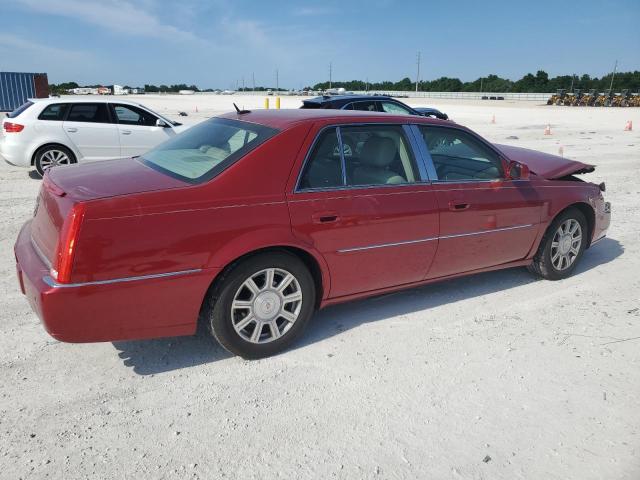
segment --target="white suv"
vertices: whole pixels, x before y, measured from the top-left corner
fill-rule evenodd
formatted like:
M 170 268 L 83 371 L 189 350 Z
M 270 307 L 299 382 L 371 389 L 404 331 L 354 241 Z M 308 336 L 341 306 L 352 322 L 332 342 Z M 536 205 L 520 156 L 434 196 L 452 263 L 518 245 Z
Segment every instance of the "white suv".
M 30 100 L 3 119 L 0 134 L 0 154 L 10 164 L 29 168 L 34 166 L 41 175 L 46 169 L 56 165 L 115 158 L 126 158 L 140 155 L 162 142 L 187 128 L 162 116 L 135 102 L 105 98 L 50 98 Z

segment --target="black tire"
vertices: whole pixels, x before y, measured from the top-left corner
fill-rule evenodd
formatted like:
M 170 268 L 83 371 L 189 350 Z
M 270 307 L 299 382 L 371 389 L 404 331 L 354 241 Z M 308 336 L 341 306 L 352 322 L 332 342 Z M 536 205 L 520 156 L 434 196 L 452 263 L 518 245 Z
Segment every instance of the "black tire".
M 583 213 L 578 208 L 569 208 L 556 217 L 547 230 L 541 241 L 539 248 L 534 258 L 532 264 L 527 267 L 531 272 L 549 280 L 559 280 L 570 276 L 581 258 L 586 248 L 589 234 L 588 223 Z M 559 247 L 553 247 L 554 239 L 560 226 L 572 220 L 576 221 L 580 225 L 581 239 L 579 243 L 578 253 L 572 257 L 571 263 L 566 267 L 560 269 L 555 263 L 559 260 L 553 260 L 552 257 L 557 251 L 551 252 Z M 560 265 L 563 265 L 562 260 L 560 260 Z
M 47 163 L 47 156 L 57 154 L 65 155 L 67 160 L 59 164 L 72 164 L 76 163 L 76 159 L 72 151 L 61 145 L 50 145 L 41 148 L 37 152 L 34 159 L 34 165 L 39 175 L 43 176 L 46 169 L 51 167 Z
M 300 336 L 314 312 L 316 299 L 316 291 L 313 277 L 305 265 L 297 256 L 284 252 L 271 252 L 252 256 L 230 267 L 222 276 L 208 295 L 205 305 L 204 318 L 213 337 L 227 350 L 246 359 L 255 359 L 267 357 L 285 350 Z M 290 273 L 298 283 L 284 289 L 285 294 L 291 288 L 294 292 L 299 290 L 302 294 L 297 317 L 294 322 L 286 322 L 284 318 L 276 316 L 274 320 L 266 320 L 260 323 L 262 334 L 258 333 L 259 339 L 265 336 L 264 343 L 255 343 L 241 335 L 253 336 L 254 330 L 258 325 L 258 321 L 251 322 L 238 332 L 233 325 L 240 325 L 243 319 L 250 315 L 259 318 L 258 310 L 259 305 L 251 300 L 257 298 L 256 294 L 245 301 L 253 304 L 243 317 L 243 309 L 232 311 L 232 305 L 236 296 L 251 292 L 243 286 L 249 278 L 255 278 L 254 283 L 262 288 L 267 288 L 261 284 L 261 272 L 275 268 L 273 284 L 277 285 L 284 280 L 284 273 Z M 275 339 L 273 327 L 283 330 L 280 337 Z

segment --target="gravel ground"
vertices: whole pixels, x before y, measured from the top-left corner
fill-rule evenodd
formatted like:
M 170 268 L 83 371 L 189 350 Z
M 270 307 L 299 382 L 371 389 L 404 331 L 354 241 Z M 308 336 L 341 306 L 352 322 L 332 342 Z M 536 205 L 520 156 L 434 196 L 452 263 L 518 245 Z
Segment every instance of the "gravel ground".
M 587 252 L 573 277 L 559 282 L 538 281 L 523 268 L 487 273 L 330 308 L 319 313 L 296 348 L 270 359 L 249 362 L 228 355 L 205 334 L 157 340 L 75 345 L 59 343 L 48 336 L 18 290 L 12 247 L 21 224 L 30 217 L 40 182 L 21 169 L 0 164 L 0 378 L 0 478 L 128 479 L 193 478 L 262 478 L 603 479 L 640 479 L 640 212 L 640 134 L 622 130 L 630 118 L 640 128 L 640 110 L 550 107 L 521 102 L 460 102 L 439 100 L 428 102 L 492 140 L 557 153 L 561 145 L 566 156 L 599 165 L 587 178 L 608 183 L 606 197 L 614 204 L 610 236 Z M 247 108 L 262 106 L 263 97 L 148 96 L 139 100 L 163 113 L 192 122 L 230 108 L 232 100 Z M 298 106 L 299 99 L 283 98 L 283 106 Z M 545 124 L 550 123 L 553 135 L 543 136 Z M 409 99 L 411 105 L 428 105 L 425 101 Z M 178 110 L 188 111 L 189 117 L 176 117 Z

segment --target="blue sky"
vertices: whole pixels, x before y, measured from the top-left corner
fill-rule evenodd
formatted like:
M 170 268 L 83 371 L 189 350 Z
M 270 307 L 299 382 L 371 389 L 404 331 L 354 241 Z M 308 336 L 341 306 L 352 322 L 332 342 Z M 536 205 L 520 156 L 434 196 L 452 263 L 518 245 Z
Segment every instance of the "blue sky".
M 493 73 L 513 79 L 542 68 L 551 75 L 581 73 L 600 76 L 610 71 L 616 58 L 622 71 L 640 69 L 640 0 L 560 2 L 544 1 L 393 1 L 371 0 L 365 2 L 321 0 L 312 3 L 246 0 L 0 0 L 0 71 L 46 71 L 52 83 L 74 80 L 82 84 L 194 83 L 201 88 L 234 88 L 243 78 L 249 87 L 254 72 L 257 85 L 275 85 L 275 72 L 278 68 L 280 87 L 297 88 L 328 79 L 328 63 L 333 62 L 333 80 L 367 79 L 371 81 L 415 78 L 417 50 L 422 52 L 421 79 L 449 76 L 470 80 Z

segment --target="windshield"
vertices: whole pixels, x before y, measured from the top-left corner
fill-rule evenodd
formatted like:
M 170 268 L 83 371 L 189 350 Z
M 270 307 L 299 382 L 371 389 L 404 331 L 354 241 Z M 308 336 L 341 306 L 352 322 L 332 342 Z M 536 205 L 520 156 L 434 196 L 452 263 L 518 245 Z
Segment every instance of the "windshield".
M 148 165 L 155 169 L 179 179 L 192 183 L 198 183 L 211 179 L 259 145 L 276 134 L 277 130 L 256 124 L 219 118 L 215 118 L 201 123 L 176 136 L 143 155 L 141 159 Z

